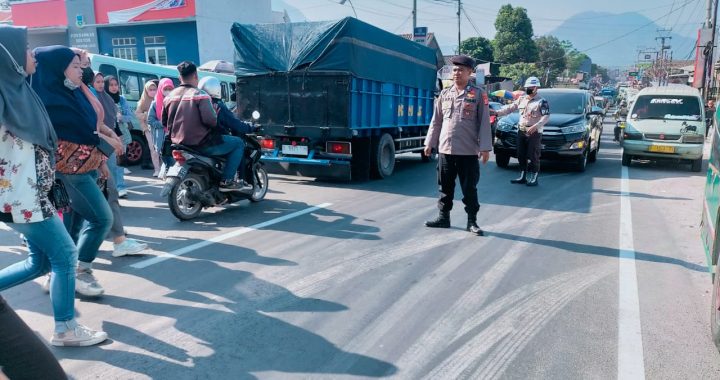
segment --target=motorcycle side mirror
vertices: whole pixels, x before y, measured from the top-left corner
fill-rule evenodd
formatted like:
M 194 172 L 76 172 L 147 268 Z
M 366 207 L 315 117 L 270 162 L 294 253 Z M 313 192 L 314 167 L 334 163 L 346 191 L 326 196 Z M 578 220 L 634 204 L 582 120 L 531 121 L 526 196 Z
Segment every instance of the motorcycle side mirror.
M 257 120 L 256 121 L 260 119 L 260 114 L 257 110 L 252 112 L 252 116 L 253 120 Z

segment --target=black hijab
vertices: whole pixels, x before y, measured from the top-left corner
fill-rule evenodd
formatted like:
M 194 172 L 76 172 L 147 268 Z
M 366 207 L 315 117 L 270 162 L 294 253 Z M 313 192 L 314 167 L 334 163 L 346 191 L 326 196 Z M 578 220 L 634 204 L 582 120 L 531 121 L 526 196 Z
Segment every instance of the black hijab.
M 92 105 L 85 96 L 80 88 L 72 90 L 65 86 L 64 82 L 66 78 L 64 72 L 76 55 L 72 50 L 64 46 L 49 46 L 35 49 L 35 55 L 38 62 L 37 72 L 32 79 L 33 87 L 42 100 L 49 115 L 56 133 L 60 139 L 78 144 L 91 145 L 97 145 L 99 141 L 97 130 L 97 115 Z
M 108 75 L 108 76 L 104 78 L 104 87 L 105 91 L 113 100 L 116 104 L 120 104 L 120 94 L 119 89 L 117 93 L 111 93 L 109 89 L 110 85 L 110 82 L 114 80 L 118 83 L 118 87 L 119 86 L 119 82 L 116 77 L 112 76 L 113 75 Z
M 0 25 L 0 124 L 4 125 L 12 134 L 23 140 L 39 146 L 51 152 L 55 151 L 57 138 L 48 115 L 41 100 L 26 80 L 26 75 L 24 68 L 26 62 L 27 32 L 25 28 Z

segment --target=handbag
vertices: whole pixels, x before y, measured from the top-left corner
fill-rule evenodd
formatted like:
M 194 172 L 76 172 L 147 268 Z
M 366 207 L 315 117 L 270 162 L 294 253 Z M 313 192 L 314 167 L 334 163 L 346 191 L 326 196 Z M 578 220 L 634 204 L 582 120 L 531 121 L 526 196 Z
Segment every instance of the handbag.
M 48 195 L 50 201 L 56 209 L 60 211 L 70 206 L 70 199 L 66 189 L 62 181 L 58 179 L 55 179 L 54 183 Z
M 58 143 L 58 148 L 56 152 L 56 170 L 61 173 L 71 175 L 80 174 L 84 174 L 97 169 L 101 166 L 104 161 L 103 153 L 96 146 L 78 144 L 60 140 Z M 111 147 L 109 143 L 107 145 Z

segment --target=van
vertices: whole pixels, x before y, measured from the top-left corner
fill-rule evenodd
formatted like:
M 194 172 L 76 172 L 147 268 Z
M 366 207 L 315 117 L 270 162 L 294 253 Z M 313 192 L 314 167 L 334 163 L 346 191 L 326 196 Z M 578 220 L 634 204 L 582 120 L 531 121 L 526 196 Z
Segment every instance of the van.
M 130 107 L 134 112 L 143 90 L 146 82 L 163 78 L 170 78 L 177 87 L 180 83 L 178 72 L 174 66 L 166 66 L 147 63 L 94 54 L 89 54 L 93 71 L 102 73 L 106 76 L 111 75 L 118 78 L 121 93 L 126 99 Z M 131 129 L 132 141 L 127 147 L 126 158 L 126 164 L 133 165 L 141 163 L 144 158 L 148 158 L 150 153 L 149 146 L 142 132 L 139 121 L 133 120 Z M 210 76 L 217 77 L 221 81 L 222 98 L 229 108 L 233 109 L 235 105 L 234 96 L 236 85 L 234 76 L 225 74 L 198 70 L 199 78 Z
M 660 87 L 652 87 L 644 89 L 638 93 L 627 117 L 623 137 L 623 143 L 622 166 L 629 166 L 633 158 L 656 159 L 673 159 L 691 163 L 692 171 L 701 172 L 705 137 L 704 109 L 702 99 L 698 90 L 688 86 L 680 85 L 671 85 Z

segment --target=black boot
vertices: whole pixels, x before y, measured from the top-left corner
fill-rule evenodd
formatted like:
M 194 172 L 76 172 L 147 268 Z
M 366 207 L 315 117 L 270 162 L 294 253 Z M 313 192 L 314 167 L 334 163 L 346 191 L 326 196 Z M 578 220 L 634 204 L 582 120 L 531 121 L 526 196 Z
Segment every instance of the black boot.
M 514 184 L 526 184 L 527 182 L 526 176 L 527 172 L 525 171 L 521 171 L 520 177 L 519 177 L 516 179 L 511 180 L 511 183 Z
M 477 225 L 476 220 L 475 218 L 469 217 L 468 220 L 466 230 L 469 232 L 478 236 L 484 236 L 484 231 Z
M 540 173 L 534 172 L 529 172 L 528 176 L 527 185 L 527 186 L 531 187 L 538 186 L 538 174 Z
M 434 228 L 450 228 L 450 217 L 449 213 L 441 212 L 440 212 L 437 218 L 433 220 L 429 220 L 425 222 L 425 226 L 427 227 Z

